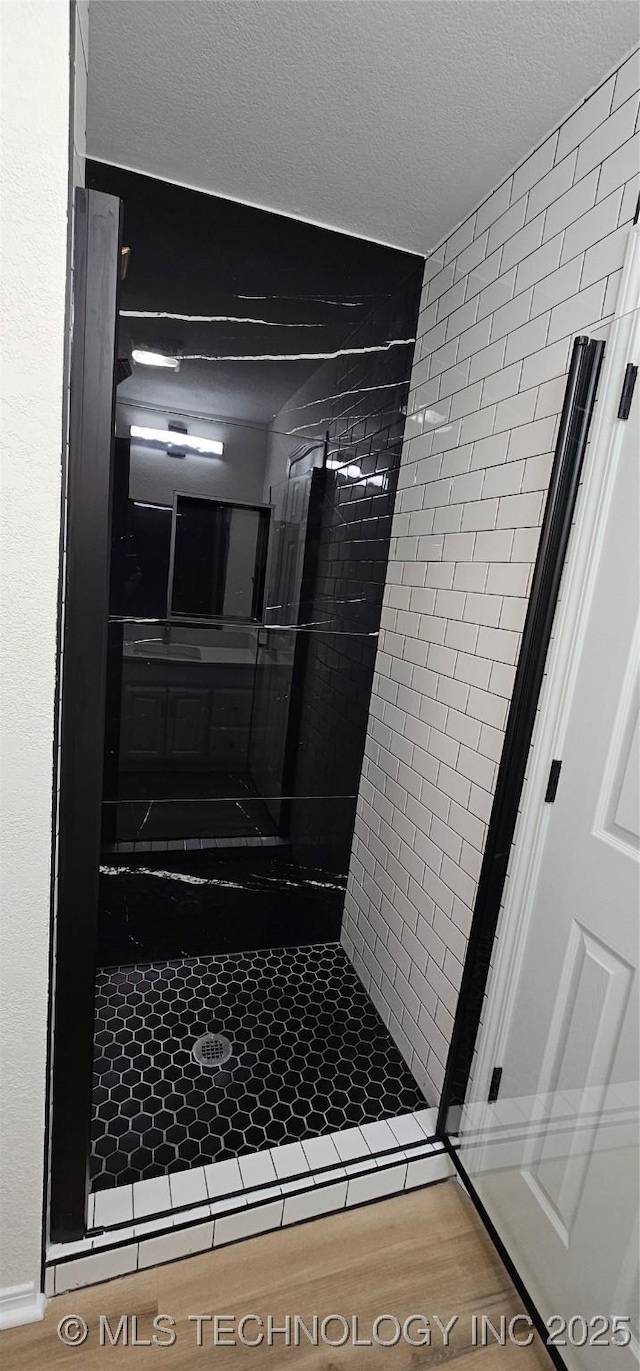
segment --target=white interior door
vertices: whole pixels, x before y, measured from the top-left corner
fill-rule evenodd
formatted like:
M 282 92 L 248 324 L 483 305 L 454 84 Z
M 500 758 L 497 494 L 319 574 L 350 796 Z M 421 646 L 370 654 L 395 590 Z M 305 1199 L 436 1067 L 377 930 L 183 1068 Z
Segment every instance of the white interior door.
M 639 1176 L 638 1136 L 640 876 L 639 725 L 640 608 L 639 431 L 640 394 L 635 393 L 629 418 L 606 425 L 586 460 L 608 467 L 605 495 L 596 515 L 589 596 L 574 630 L 572 686 L 563 706 L 565 725 L 561 750 L 551 753 L 563 761 L 556 798 L 544 817 L 544 835 L 533 864 L 526 923 L 507 995 L 494 1061 L 504 1068 L 497 1105 L 471 1106 L 465 1121 L 479 1126 L 480 1141 L 471 1166 L 475 1186 L 543 1316 L 584 1316 L 587 1327 L 575 1321 L 560 1350 L 568 1366 L 580 1371 L 625 1371 L 638 1365 L 638 1210 Z M 624 331 L 624 348 L 609 356 L 606 381 L 617 401 L 627 362 L 640 363 L 640 326 Z M 605 1345 L 612 1332 L 588 1320 L 627 1316 L 630 1330 L 627 1347 Z

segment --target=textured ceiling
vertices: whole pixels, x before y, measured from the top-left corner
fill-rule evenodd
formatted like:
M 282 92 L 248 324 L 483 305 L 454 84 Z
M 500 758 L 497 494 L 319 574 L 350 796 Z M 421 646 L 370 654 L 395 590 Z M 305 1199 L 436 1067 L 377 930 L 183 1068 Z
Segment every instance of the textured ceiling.
M 429 250 L 603 75 L 638 39 L 638 7 L 635 0 L 330 0 L 91 0 L 88 152 L 95 157 L 423 253 Z

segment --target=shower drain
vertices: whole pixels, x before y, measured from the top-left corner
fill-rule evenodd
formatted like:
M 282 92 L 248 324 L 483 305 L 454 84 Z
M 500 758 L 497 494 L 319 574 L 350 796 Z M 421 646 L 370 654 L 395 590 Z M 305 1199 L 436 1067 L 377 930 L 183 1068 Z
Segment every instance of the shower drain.
M 232 1044 L 229 1039 L 222 1035 L 218 1034 L 207 1033 L 198 1038 L 193 1044 L 192 1053 L 197 1063 L 203 1067 L 217 1069 L 232 1056 Z

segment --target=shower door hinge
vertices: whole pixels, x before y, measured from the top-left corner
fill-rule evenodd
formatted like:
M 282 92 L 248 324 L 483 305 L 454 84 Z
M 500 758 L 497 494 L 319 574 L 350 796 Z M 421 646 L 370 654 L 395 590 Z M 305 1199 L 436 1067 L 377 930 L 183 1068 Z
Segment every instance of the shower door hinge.
M 556 796 L 561 768 L 562 764 L 562 760 L 554 759 L 551 764 L 544 800 L 545 803 L 554 803 Z
M 495 1067 L 493 1070 L 489 1087 L 488 1097 L 487 1098 L 489 1103 L 495 1102 L 498 1098 L 503 1070 L 503 1067 Z
M 618 419 L 625 420 L 629 417 L 638 371 L 638 367 L 632 363 L 628 363 L 626 367 L 622 387 L 617 415 Z

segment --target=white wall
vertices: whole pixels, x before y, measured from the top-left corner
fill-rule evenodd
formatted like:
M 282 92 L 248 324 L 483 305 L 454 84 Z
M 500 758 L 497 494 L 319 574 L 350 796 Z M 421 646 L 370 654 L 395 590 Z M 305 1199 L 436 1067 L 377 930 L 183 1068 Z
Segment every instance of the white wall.
M 0 1050 L 0 1322 L 23 1303 L 22 1317 L 38 1313 L 34 1295 L 39 1289 L 43 1177 L 48 986 L 53 750 L 67 268 L 67 217 L 69 170 L 69 58 L 70 12 L 67 0 L 3 0 L 0 10 L 2 48 L 0 122 L 2 329 L 0 391 L 3 403 L 0 520 L 0 867 L 1 871 Z
M 118 403 L 117 433 L 127 437 L 132 424 L 165 429 L 169 421 L 183 422 L 189 432 L 224 443 L 223 457 L 204 457 L 188 453 L 184 458 L 172 457 L 160 449 L 133 442 L 131 446 L 130 498 L 172 505 L 174 490 L 190 495 L 258 503 L 262 503 L 267 455 L 267 429 L 264 425 L 234 422 L 223 418 L 195 419 L 173 412 L 151 411 L 147 408 L 136 408 L 134 401 Z
M 344 945 L 432 1105 L 440 1095 L 539 534 L 573 338 L 578 332 L 606 336 L 638 193 L 638 53 L 600 86 L 427 258 L 408 419 L 404 445 L 343 930 Z

